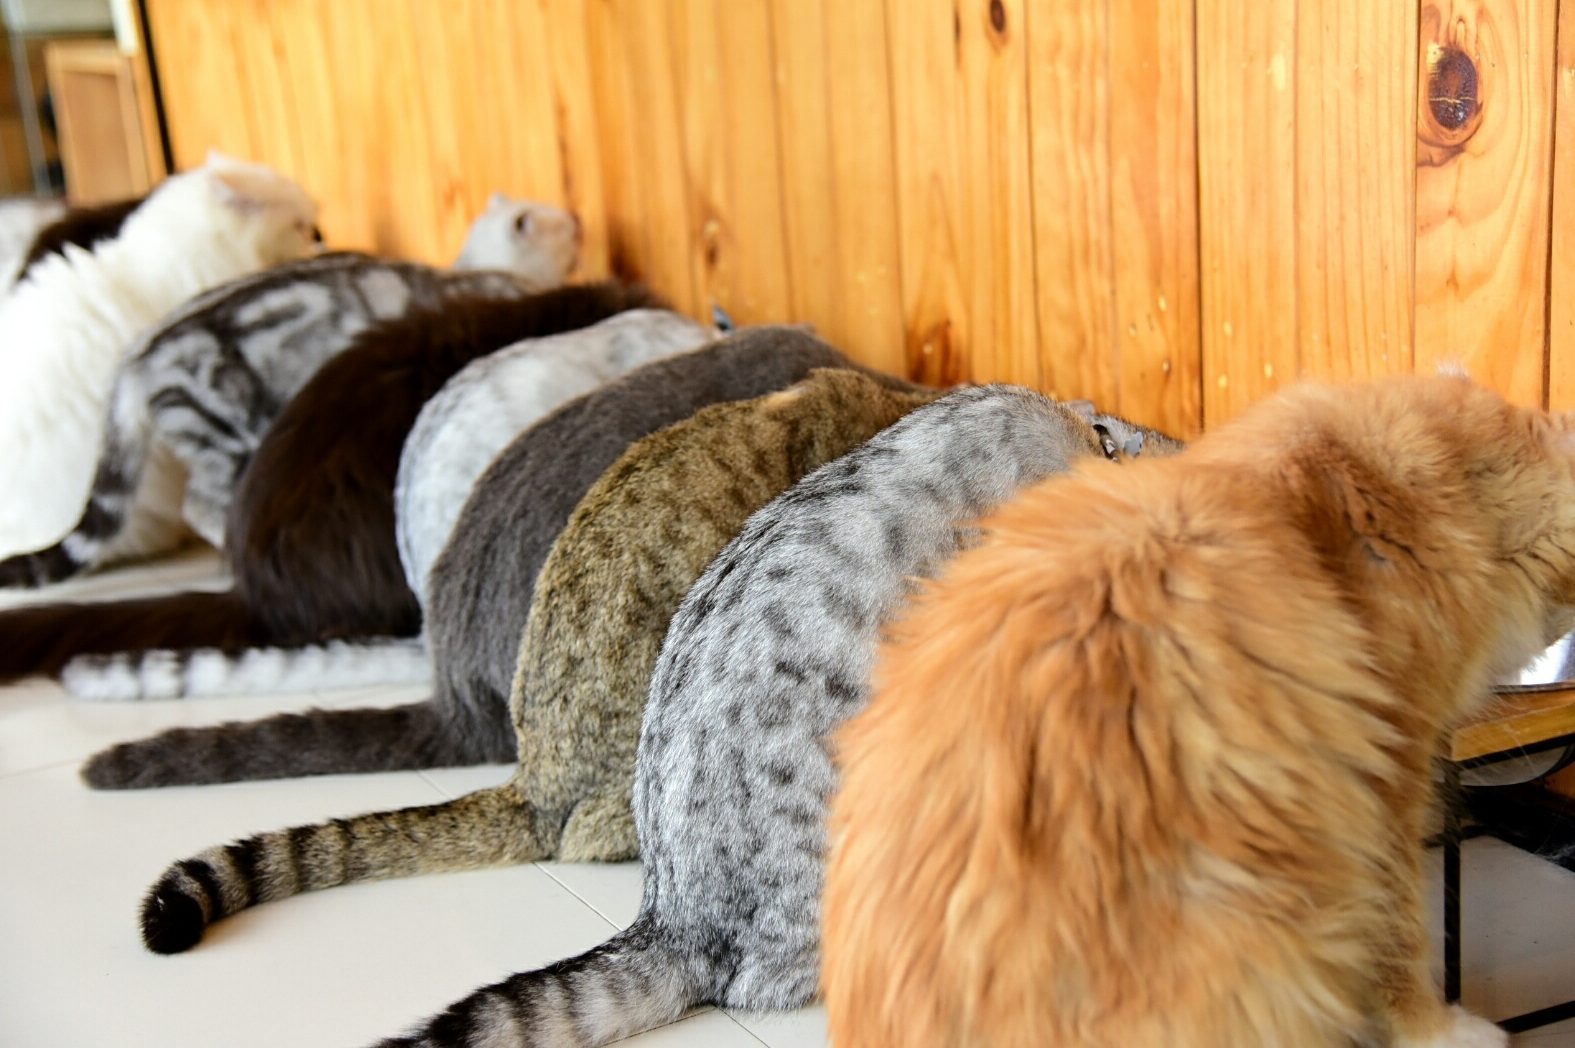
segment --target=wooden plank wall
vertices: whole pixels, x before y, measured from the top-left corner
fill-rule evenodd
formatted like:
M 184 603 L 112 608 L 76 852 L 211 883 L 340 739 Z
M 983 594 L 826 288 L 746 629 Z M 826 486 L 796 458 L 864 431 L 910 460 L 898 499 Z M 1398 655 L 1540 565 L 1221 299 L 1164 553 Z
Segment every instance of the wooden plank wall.
M 381 0 L 147 0 L 177 165 L 197 164 L 211 145 L 275 164 L 300 178 L 322 199 L 332 242 L 440 260 L 456 251 L 468 218 L 494 188 L 563 203 L 580 212 L 590 232 L 585 271 L 642 277 L 696 316 L 719 304 L 739 321 L 806 320 L 863 360 L 933 381 L 1010 380 L 1099 403 L 1186 436 L 1231 415 L 1295 375 L 1362 376 L 1424 368 L 1454 358 L 1519 400 L 1575 406 L 1575 270 L 1559 247 L 1575 229 L 1574 0 L 1365 0 Z

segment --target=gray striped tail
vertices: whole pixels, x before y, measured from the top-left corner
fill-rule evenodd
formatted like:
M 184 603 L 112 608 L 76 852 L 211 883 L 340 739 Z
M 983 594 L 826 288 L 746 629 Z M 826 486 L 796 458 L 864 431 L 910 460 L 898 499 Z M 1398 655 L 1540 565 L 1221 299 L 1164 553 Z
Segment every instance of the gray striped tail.
M 696 964 L 648 913 L 643 912 L 630 927 L 586 953 L 531 972 L 520 973 L 470 994 L 408 1035 L 381 1041 L 379 1048 L 575 1048 L 594 1048 L 674 1021 L 703 1000 L 704 984 Z

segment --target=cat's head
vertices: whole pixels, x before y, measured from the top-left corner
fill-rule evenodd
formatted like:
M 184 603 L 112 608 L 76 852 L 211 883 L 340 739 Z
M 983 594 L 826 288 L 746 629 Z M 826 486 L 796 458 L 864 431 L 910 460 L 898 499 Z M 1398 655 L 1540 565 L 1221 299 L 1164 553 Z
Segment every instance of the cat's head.
M 1093 402 L 1086 400 L 1072 400 L 1060 402 L 1088 422 L 1094 429 L 1106 458 L 1117 461 L 1140 456 L 1157 457 L 1173 455 L 1184 449 L 1184 443 L 1158 430 L 1142 426 L 1119 417 L 1098 411 Z
M 501 193 L 492 193 L 484 211 L 472 224 L 463 247 L 455 263 L 455 268 L 505 270 L 517 274 L 532 290 L 546 290 L 561 285 L 577 265 L 583 238 L 581 224 L 573 214 L 547 204 L 510 198 Z
M 1434 377 L 1399 385 L 1393 398 L 1359 399 L 1356 409 L 1372 416 L 1387 434 L 1383 450 L 1395 475 L 1437 485 L 1442 497 L 1452 501 L 1462 494 L 1468 508 L 1433 532 L 1440 544 L 1458 535 L 1464 545 L 1486 544 L 1490 568 L 1504 579 L 1497 587 L 1514 613 L 1499 640 L 1491 669 L 1494 679 L 1503 679 L 1575 625 L 1575 413 L 1556 413 L 1515 405 L 1453 368 Z M 1423 558 L 1438 571 L 1439 557 Z
M 318 207 L 309 194 L 295 181 L 265 165 L 248 163 L 213 150 L 203 166 L 172 177 L 160 186 L 154 197 L 160 204 L 149 210 L 164 213 L 159 220 L 198 223 L 222 237 L 232 246 L 244 250 L 266 267 L 312 254 L 321 245 L 316 226 Z

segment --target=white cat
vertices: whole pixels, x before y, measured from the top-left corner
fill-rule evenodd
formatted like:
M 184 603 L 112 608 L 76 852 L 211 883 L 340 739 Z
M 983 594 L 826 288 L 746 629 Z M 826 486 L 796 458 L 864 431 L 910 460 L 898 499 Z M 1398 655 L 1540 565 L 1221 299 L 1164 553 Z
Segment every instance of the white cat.
M 121 358 L 138 342 L 138 335 L 195 294 L 222 282 L 314 251 L 315 204 L 298 184 L 270 169 L 212 153 L 204 167 L 169 178 L 128 217 L 117 237 L 101 242 L 90 252 L 68 245 L 63 254 L 41 260 L 12 292 L 0 299 L 0 555 L 35 549 L 60 537 L 77 521 L 94 474 L 109 392 Z

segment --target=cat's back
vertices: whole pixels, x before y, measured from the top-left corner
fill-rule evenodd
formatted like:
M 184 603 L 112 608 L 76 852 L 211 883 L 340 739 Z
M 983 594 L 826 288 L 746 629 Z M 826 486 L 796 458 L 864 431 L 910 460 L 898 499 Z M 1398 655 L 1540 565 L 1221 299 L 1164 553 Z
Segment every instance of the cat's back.
M 428 571 L 450 536 L 467 496 L 489 463 L 523 430 L 561 404 L 591 391 L 641 363 L 695 348 L 709 339 L 711 331 L 669 310 L 644 308 L 625 311 L 588 327 L 516 343 L 474 360 L 458 372 L 423 406 L 401 452 L 396 488 L 400 552 L 412 590 L 423 595 Z
M 711 404 L 759 396 L 795 382 L 817 367 L 848 367 L 847 358 L 813 336 L 797 329 L 759 328 L 742 331 L 688 353 L 649 364 L 561 406 L 514 439 L 489 463 L 469 494 L 452 529 L 453 538 L 434 561 L 430 575 L 429 617 L 435 650 L 476 648 L 476 638 L 485 634 L 487 655 L 476 659 L 505 695 L 511 684 L 518 642 L 538 574 L 555 540 L 581 498 L 632 443 Z
M 755 514 L 702 578 L 678 614 L 669 641 L 675 660 L 703 659 L 711 651 L 744 657 L 735 623 L 759 617 L 772 637 L 785 644 L 812 642 L 794 613 L 795 607 L 852 636 L 866 632 L 909 575 L 926 572 L 934 558 L 952 549 L 950 534 L 959 523 L 1012 493 L 1025 482 L 1065 469 L 1075 458 L 1098 453 L 1097 438 L 1087 423 L 1038 394 L 1020 387 L 993 386 L 962 389 L 908 415 L 860 448 L 822 467 Z M 677 673 L 659 677 L 653 704 L 672 690 L 692 691 L 704 679 Z M 727 663 L 713 659 L 722 689 Z M 684 695 L 683 706 L 694 710 L 695 695 Z
M 801 383 L 760 398 L 712 405 L 637 442 L 607 470 L 581 500 L 553 546 L 538 582 L 531 618 L 532 630 L 543 630 L 549 620 L 562 629 L 581 629 L 604 618 L 617 620 L 597 627 L 611 645 L 619 632 L 659 618 L 662 630 L 689 586 L 754 511 L 811 470 L 873 436 L 940 393 L 894 391 L 855 371 L 819 368 Z M 553 650 L 526 648 L 532 656 L 550 660 Z
M 1387 813 L 1368 783 L 1389 767 L 1388 694 L 1367 660 L 1364 633 L 1336 579 L 1297 520 L 1310 495 L 1291 463 L 1304 456 L 1313 413 L 1258 431 L 1253 453 L 1235 432 L 1174 458 L 1085 467 L 1029 488 L 980 521 L 978 544 L 959 554 L 897 617 L 879 651 L 871 706 L 836 735 L 844 779 L 831 818 L 836 848 L 827 879 L 825 968 L 835 1036 L 853 1043 L 1149 1043 L 1160 1017 L 1197 1045 L 1229 1039 L 1208 995 L 1261 978 L 1272 994 L 1329 978 L 1330 969 L 1296 969 L 1314 955 L 1355 957 L 1362 851 L 1378 838 Z M 1134 981 L 1147 987 L 1142 1009 L 1125 1006 Z M 1306 1002 L 1280 999 L 1289 1015 Z M 902 987 L 897 1006 L 883 987 Z

